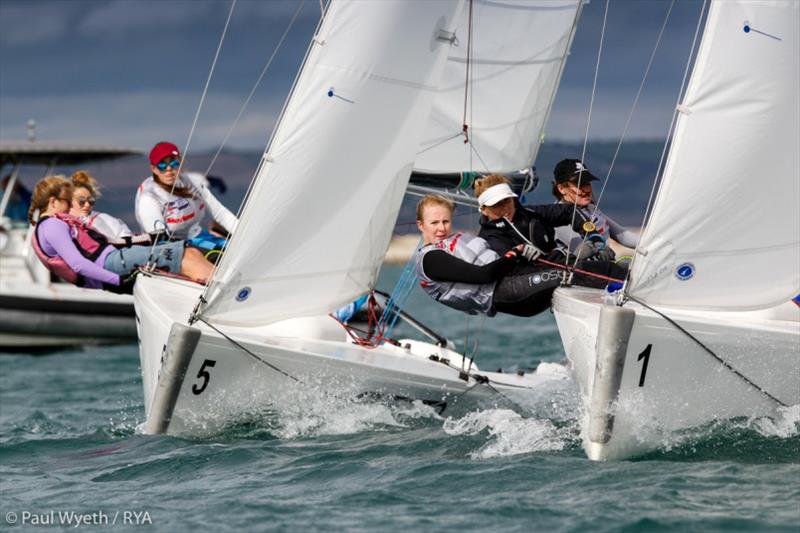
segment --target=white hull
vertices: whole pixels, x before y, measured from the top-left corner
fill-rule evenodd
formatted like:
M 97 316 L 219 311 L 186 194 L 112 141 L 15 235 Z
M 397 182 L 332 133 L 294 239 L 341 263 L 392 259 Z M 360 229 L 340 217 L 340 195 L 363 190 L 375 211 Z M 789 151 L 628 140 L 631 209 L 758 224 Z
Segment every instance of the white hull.
M 145 277 L 137 281 L 135 292 L 146 415 L 145 432 L 197 435 L 216 432 L 232 423 L 257 416 L 266 409 L 279 408 L 282 403 L 296 401 L 303 390 L 353 398 L 363 395 L 374 395 L 424 401 L 449 414 L 480 405 L 524 403 L 533 389 L 565 378 L 563 373 L 521 375 L 479 371 L 473 364 L 470 374 L 488 377 L 492 386 L 477 383 L 473 376 L 467 382 L 459 377 L 463 356 L 450 350 L 424 342 L 401 340 L 402 347 L 386 344 L 370 349 L 355 345 L 340 325 L 328 316 L 291 320 L 263 327 L 219 327 L 240 346 L 198 321 L 192 327 L 199 331 L 196 347 L 185 355 L 185 376 L 173 364 L 179 357 L 181 341 L 173 333 L 179 330 L 186 331 L 186 321 L 200 293 L 199 287 L 169 278 Z M 450 360 L 448 364 L 431 360 L 430 355 Z
M 132 297 L 98 290 L 85 289 L 65 283 L 51 281 L 50 274 L 33 254 L 26 240 L 27 229 L 15 228 L 5 232 L 0 256 L 0 350 L 44 349 L 66 346 L 134 341 L 136 333 Z
M 671 434 L 711 422 L 730 418 L 774 415 L 780 404 L 759 390 L 765 391 L 785 405 L 800 404 L 800 309 L 790 302 L 778 308 L 762 312 L 702 312 L 673 309 L 658 309 L 689 332 L 733 368 L 750 380 L 752 385 L 716 359 L 697 343 L 657 314 L 633 302 L 628 302 L 622 307 L 635 313 L 629 335 L 621 328 L 617 332 L 604 315 L 604 327 L 599 327 L 604 291 L 579 288 L 559 288 L 554 295 L 553 308 L 573 376 L 580 386 L 585 412 L 582 428 L 583 445 L 589 458 L 596 460 L 623 459 L 660 447 Z M 607 354 L 616 349 L 619 353 L 619 361 L 612 361 Z

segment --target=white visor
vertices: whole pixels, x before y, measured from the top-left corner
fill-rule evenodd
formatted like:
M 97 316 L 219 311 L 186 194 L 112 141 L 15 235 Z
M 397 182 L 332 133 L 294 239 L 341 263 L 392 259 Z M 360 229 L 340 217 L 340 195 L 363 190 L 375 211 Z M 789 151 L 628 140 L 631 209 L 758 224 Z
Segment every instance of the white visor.
M 479 207 L 490 206 L 494 206 L 499 202 L 507 198 L 513 198 L 518 196 L 511 190 L 508 184 L 500 183 L 485 190 L 478 198 Z

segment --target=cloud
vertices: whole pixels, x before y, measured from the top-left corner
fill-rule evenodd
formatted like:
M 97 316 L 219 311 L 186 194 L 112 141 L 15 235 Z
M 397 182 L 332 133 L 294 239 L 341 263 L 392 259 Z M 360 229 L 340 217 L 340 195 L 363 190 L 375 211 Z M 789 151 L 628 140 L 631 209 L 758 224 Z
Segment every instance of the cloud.
M 66 35 L 72 18 L 81 11 L 80 6 L 65 2 L 60 7 L 47 2 L 8 2 L 4 0 L 0 5 L 0 41 L 3 47 L 18 47 L 41 43 L 57 41 Z
M 125 145 L 146 150 L 158 139 L 172 139 L 183 146 L 186 142 L 198 102 L 198 94 L 175 91 L 140 91 L 128 93 L 107 93 L 66 95 L 58 99 L 36 96 L 5 98 L 2 103 L 2 121 L 0 125 L 0 138 L 8 140 L 24 138 L 26 121 L 33 117 L 37 122 L 37 136 L 40 140 L 55 141 L 96 142 Z M 201 150 L 218 147 L 237 114 L 242 102 L 240 98 L 223 95 L 208 95 L 191 144 L 194 149 Z M 284 101 L 282 96 L 267 99 L 250 108 L 240 121 L 227 147 L 263 149 Z

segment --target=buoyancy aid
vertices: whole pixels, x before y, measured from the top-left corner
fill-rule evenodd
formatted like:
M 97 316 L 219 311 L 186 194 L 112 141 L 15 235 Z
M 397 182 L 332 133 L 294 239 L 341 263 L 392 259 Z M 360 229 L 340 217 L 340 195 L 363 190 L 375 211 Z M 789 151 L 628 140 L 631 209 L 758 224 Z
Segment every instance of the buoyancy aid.
M 443 250 L 468 263 L 479 266 L 487 264 L 499 259 L 499 255 L 491 249 L 486 241 L 481 238 L 461 233 L 456 233 L 450 237 L 434 244 L 425 245 L 416 255 L 415 267 L 421 286 L 432 298 L 445 305 L 470 314 L 484 313 L 491 316 L 495 314 L 492 310 L 492 298 L 496 283 L 476 284 L 434 281 L 426 275 L 423 268 L 423 259 L 426 254 L 435 250 Z
M 110 243 L 107 238 L 100 233 L 89 228 L 79 219 L 65 213 L 58 213 L 52 216 L 66 223 L 69 227 L 70 235 L 75 246 L 86 259 L 94 261 Z M 59 256 L 48 256 L 40 246 L 38 233 L 41 223 L 49 217 L 45 216 L 39 220 L 33 233 L 31 241 L 34 251 L 42 263 L 52 272 L 65 281 L 80 286 L 84 286 L 85 281 L 81 275 L 76 272 Z

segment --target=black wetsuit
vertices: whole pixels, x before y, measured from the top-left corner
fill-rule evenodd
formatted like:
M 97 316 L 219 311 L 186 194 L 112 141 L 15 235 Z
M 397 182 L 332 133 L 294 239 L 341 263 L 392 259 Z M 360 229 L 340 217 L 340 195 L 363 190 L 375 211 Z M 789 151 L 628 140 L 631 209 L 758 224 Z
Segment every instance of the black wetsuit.
M 516 210 L 512 220 L 513 228 L 503 219 L 490 221 L 483 215 L 480 220 L 481 227 L 478 236 L 489 242 L 489 246 L 500 255 L 520 244 L 525 244 L 528 240 L 547 254 L 549 258 L 556 260 L 560 257 L 563 261 L 563 255 L 556 248 L 555 227 L 572 225 L 576 232 L 583 233 L 581 226 L 582 220 L 578 217 L 573 225 L 573 205 L 563 204 L 548 204 L 524 207 L 515 198 Z M 520 233 L 526 238 L 521 238 Z
M 516 199 L 516 211 L 512 220 L 513 228 L 503 219 L 491 221 L 481 216 L 479 236 L 485 239 L 493 250 L 500 254 L 526 241 L 522 236 L 531 241 L 546 254 L 545 260 L 565 265 L 565 255 L 556 245 L 554 227 L 573 225 L 573 229 L 580 234 L 585 234 L 581 226 L 583 221 L 580 217 L 573 217 L 574 206 L 570 204 L 551 204 L 527 207 L 521 206 Z M 542 263 L 521 261 L 499 281 L 493 294 L 493 308 L 498 311 L 519 316 L 532 316 L 549 308 L 553 291 L 561 284 L 565 271 Z M 627 269 L 609 261 L 579 261 L 576 266 L 581 270 L 617 279 L 625 279 Z M 601 279 L 576 273 L 572 277 L 572 284 L 603 289 L 608 282 Z
M 474 265 L 460 259 L 443 250 L 432 250 L 423 257 L 422 266 L 426 275 L 435 281 L 477 284 L 496 283 L 492 298 L 492 311 L 526 317 L 533 316 L 549 308 L 553 290 L 560 285 L 564 270 L 530 263 L 516 255 L 506 255 L 495 261 L 484 265 Z M 575 273 L 574 280 L 585 286 L 603 288 L 607 282 Z M 607 275 L 614 274 L 607 271 L 608 262 L 594 261 L 586 270 Z

